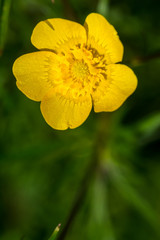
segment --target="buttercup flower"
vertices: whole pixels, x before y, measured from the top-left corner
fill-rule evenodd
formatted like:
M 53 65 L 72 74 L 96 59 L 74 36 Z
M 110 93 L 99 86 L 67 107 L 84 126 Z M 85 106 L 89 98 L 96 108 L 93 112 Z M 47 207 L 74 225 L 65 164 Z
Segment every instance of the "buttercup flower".
M 13 68 L 13 72 L 17 80 L 17 86 L 26 96 L 35 101 L 41 101 L 41 111 L 47 123 L 55 129 L 64 130 L 68 128 L 75 128 L 81 125 L 87 118 L 93 106 L 95 112 L 109 111 L 113 111 L 120 107 L 127 97 L 133 93 L 137 85 L 137 79 L 132 70 L 128 67 L 118 63 L 122 61 L 123 53 L 123 46 L 114 28 L 101 14 L 91 13 L 87 17 L 83 26 L 75 22 L 63 19 L 48 19 L 37 24 L 33 31 L 31 38 L 32 43 L 39 51 L 23 55 L 14 62 Z

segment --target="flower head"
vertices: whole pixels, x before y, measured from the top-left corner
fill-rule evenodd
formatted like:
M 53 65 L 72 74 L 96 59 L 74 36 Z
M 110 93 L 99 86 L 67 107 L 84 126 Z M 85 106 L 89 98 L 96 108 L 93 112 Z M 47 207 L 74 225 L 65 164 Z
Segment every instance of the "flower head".
M 47 123 L 53 128 L 63 130 L 69 128 L 75 128 L 81 125 L 87 118 L 93 106 L 95 112 L 108 111 L 113 111 L 120 107 L 127 97 L 133 93 L 137 85 L 137 79 L 132 70 L 128 67 L 117 62 L 122 61 L 123 53 L 123 46 L 113 26 L 109 24 L 107 20 L 99 14 L 91 13 L 87 17 L 83 26 L 75 22 L 63 19 L 48 19 L 37 24 L 33 31 L 31 38 L 32 44 L 41 51 L 26 54 L 18 58 L 14 63 L 13 68 L 13 72 L 17 80 L 17 87 L 29 98 L 36 101 L 41 101 L 41 111 Z

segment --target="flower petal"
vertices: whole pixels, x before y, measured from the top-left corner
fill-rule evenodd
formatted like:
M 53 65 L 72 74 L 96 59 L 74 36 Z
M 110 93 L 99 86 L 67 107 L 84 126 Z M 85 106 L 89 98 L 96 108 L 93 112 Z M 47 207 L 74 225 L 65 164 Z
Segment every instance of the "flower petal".
M 92 13 L 87 16 L 84 25 L 86 29 L 88 37 L 88 45 L 91 45 L 91 49 L 92 48 L 96 49 L 99 53 L 99 54 L 104 55 L 107 64 L 114 63 L 116 63 L 122 61 L 123 55 L 123 46 L 119 38 L 115 29 L 102 15 L 96 13 Z
M 78 23 L 63 19 L 53 18 L 55 19 L 47 19 L 49 20 L 39 22 L 34 29 L 31 37 L 31 41 L 34 46 L 39 49 L 47 49 L 54 50 L 58 52 L 63 52 L 67 47 L 67 49 L 71 47 L 75 44 L 84 43 L 86 43 L 86 32 L 84 27 Z
M 113 111 L 117 109 L 121 106 L 128 96 L 129 96 L 133 93 L 137 86 L 137 79 L 133 71 L 128 67 L 124 65 L 120 64 L 109 64 L 107 68 L 107 77 L 106 81 L 101 82 L 99 86 L 96 91 L 92 94 L 94 105 L 94 110 L 95 112 L 108 111 Z
M 54 79 L 59 77 L 59 74 L 57 68 L 58 63 L 58 59 L 57 55 L 51 52 L 43 51 L 39 52 L 37 52 L 26 54 L 20 57 L 14 62 L 13 69 L 13 73 L 15 76 L 17 80 L 17 86 L 25 95 L 31 99 L 36 101 L 40 101 L 49 89 L 54 86 Z
M 86 96 L 82 98 L 82 97 L 77 98 L 77 99 L 73 98 L 71 94 L 69 93 L 65 96 L 61 94 L 61 92 L 58 88 L 54 88 L 45 96 L 41 103 L 41 111 L 47 123 L 53 128 L 59 130 L 64 130 L 68 128 L 72 129 L 77 127 L 81 125 L 87 118 L 90 112 L 92 107 L 92 102 L 90 94 Z

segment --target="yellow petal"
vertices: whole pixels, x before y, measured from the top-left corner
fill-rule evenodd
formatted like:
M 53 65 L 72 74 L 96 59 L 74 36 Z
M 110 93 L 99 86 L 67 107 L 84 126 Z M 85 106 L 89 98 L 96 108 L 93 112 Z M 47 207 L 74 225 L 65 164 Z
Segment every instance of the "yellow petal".
M 81 125 L 87 118 L 90 112 L 92 107 L 92 102 L 91 97 L 90 95 L 84 96 L 86 97 L 73 98 L 71 94 L 68 92 L 66 96 L 62 95 L 61 91 L 56 88 L 54 88 L 45 96 L 41 103 L 41 111 L 47 123 L 53 128 L 59 130 L 64 130 L 68 128 L 72 129 L 77 127 Z
M 47 19 L 49 20 L 39 22 L 34 29 L 31 37 L 31 41 L 34 46 L 39 49 L 47 49 L 54 50 L 58 52 L 63 52 L 66 48 L 68 49 L 72 47 L 73 45 L 86 42 L 86 33 L 85 28 L 81 25 L 75 22 L 69 21 L 69 20 L 54 18 L 56 19 Z
M 92 48 L 96 49 L 99 53 L 100 54 L 105 56 L 106 64 L 115 63 L 122 61 L 123 55 L 123 46 L 119 38 L 115 29 L 102 15 L 96 13 L 92 13 L 87 16 L 84 25 L 86 29 L 88 37 L 88 45 L 91 45 Z
M 107 75 L 107 79 L 101 82 L 99 86 L 96 91 L 92 94 L 94 105 L 94 110 L 95 112 L 108 111 L 113 111 L 117 109 L 121 106 L 128 96 L 130 96 L 135 90 L 137 86 L 137 79 L 133 71 L 128 67 L 124 65 L 120 64 L 110 64 L 109 66 L 108 64 L 106 75 Z
M 58 71 L 56 72 L 57 68 L 56 67 L 58 63 L 57 55 L 51 52 L 43 51 L 39 51 L 41 52 L 37 52 L 26 54 L 20 57 L 14 62 L 13 69 L 13 73 L 17 80 L 17 86 L 25 95 L 31 99 L 36 101 L 40 101 L 49 89 L 54 86 L 54 80 L 57 75 L 57 79 L 58 77 Z

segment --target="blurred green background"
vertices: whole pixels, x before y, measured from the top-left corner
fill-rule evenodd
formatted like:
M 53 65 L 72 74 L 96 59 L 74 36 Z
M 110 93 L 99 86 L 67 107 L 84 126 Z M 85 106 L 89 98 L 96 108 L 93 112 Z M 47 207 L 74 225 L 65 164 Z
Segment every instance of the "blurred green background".
M 63 0 L 13 0 L 0 0 L 0 116 L 0 240 L 48 240 L 58 223 L 62 224 L 58 236 L 60 240 L 156 240 L 160 240 L 160 24 L 159 17 L 160 1 L 152 0 Z M 77 129 L 64 131 L 57 131 L 48 126 L 40 113 L 39 104 L 28 99 L 17 89 L 12 71 L 13 62 L 18 56 L 37 50 L 31 45 L 30 38 L 33 28 L 39 21 L 56 17 L 71 19 L 83 24 L 86 16 L 92 12 L 98 12 L 104 15 L 117 30 L 125 50 L 123 62 L 133 69 L 137 76 L 139 81 L 137 90 L 124 104 L 121 108 L 113 113 L 103 113 L 97 114 L 92 111 L 86 122 Z

